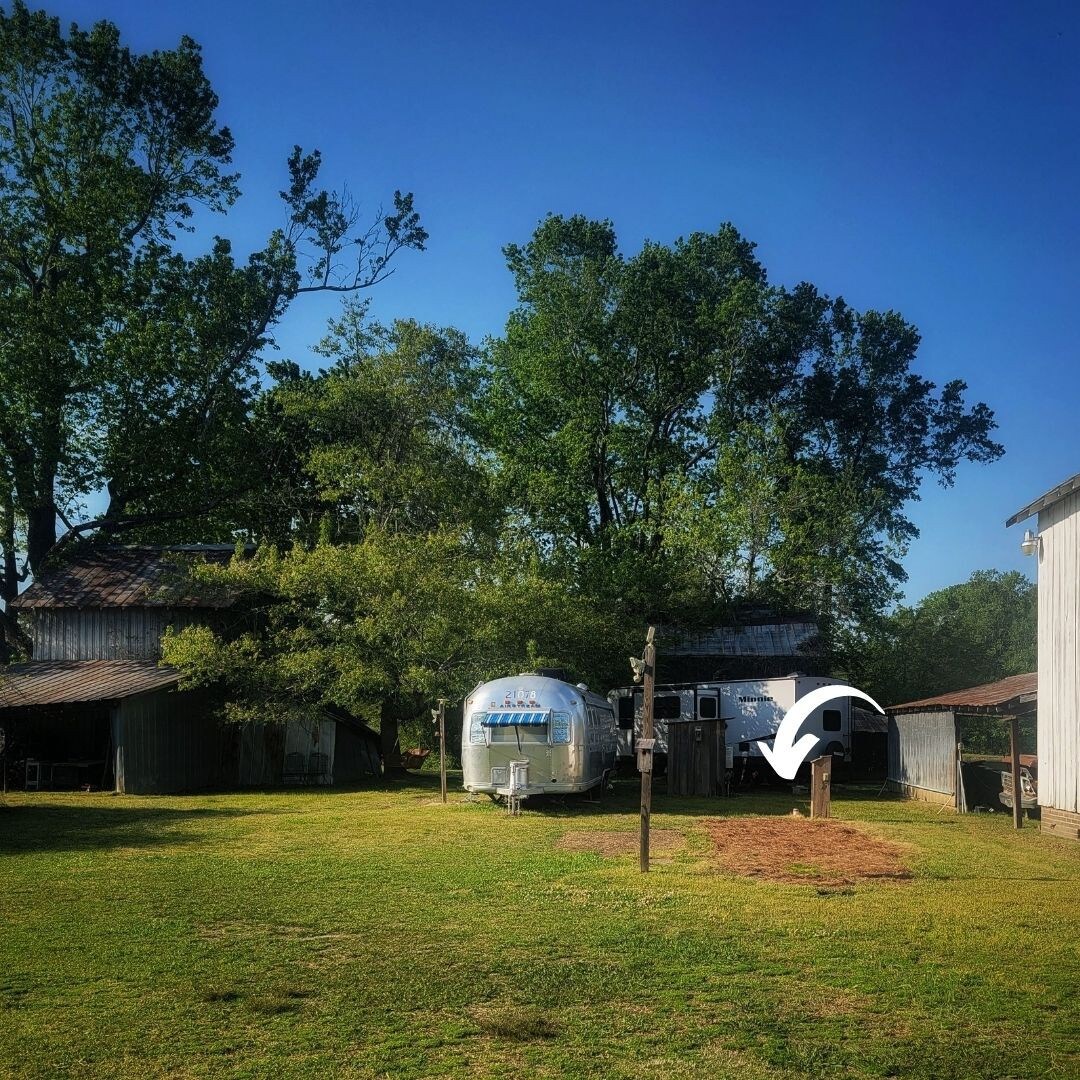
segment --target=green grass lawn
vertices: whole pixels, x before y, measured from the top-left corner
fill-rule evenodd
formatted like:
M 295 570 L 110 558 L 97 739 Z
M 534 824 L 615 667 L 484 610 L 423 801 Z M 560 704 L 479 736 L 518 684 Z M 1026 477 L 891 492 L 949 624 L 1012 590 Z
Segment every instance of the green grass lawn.
M 914 879 L 831 888 L 739 877 L 719 869 L 700 821 L 704 815 L 790 813 L 792 797 L 763 795 L 711 802 L 657 798 L 654 826 L 681 832 L 686 841 L 642 877 L 634 855 L 602 856 L 558 846 L 567 831 L 637 829 L 636 792 L 631 785 L 603 805 L 567 804 L 510 818 L 489 803 L 437 802 L 437 778 L 381 790 L 145 798 L 96 795 L 9 795 L 0 812 L 0 1076 L 670 1077 L 1066 1077 L 1080 1075 L 1078 1031 L 1080 848 L 1027 827 L 1017 835 L 1004 815 L 957 817 L 948 810 L 836 790 L 833 815 L 904 846 Z

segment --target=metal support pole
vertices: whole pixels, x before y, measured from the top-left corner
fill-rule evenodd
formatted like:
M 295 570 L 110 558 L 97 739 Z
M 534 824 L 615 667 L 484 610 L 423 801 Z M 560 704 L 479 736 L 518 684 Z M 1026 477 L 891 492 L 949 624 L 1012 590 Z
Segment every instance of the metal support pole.
M 1022 829 L 1023 811 L 1022 805 L 1023 795 L 1020 773 L 1019 742 L 1019 720 L 1015 715 L 1009 718 L 1011 770 L 1013 793 L 1013 820 L 1015 829 Z
M 644 654 L 644 694 L 642 718 L 642 739 L 644 746 L 641 763 L 641 812 L 640 835 L 640 872 L 648 873 L 650 858 L 649 851 L 652 790 L 652 776 L 654 733 L 655 644 L 655 627 L 649 626 Z

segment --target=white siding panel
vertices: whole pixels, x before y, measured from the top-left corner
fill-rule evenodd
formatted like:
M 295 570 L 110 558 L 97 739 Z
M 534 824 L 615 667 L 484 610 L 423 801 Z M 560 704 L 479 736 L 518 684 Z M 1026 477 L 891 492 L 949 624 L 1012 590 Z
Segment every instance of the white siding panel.
M 1080 681 L 1077 674 L 1080 661 L 1080 493 L 1073 493 L 1039 513 L 1039 531 L 1042 538 L 1038 576 L 1038 647 L 1039 661 L 1037 730 L 1039 769 L 1038 784 L 1040 805 L 1080 813 Z

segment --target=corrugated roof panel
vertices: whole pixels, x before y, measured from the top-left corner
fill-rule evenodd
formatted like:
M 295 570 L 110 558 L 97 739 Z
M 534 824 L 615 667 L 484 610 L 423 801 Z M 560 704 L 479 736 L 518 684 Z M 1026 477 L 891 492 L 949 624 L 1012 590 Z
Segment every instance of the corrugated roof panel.
M 117 699 L 176 685 L 179 680 L 179 672 L 151 661 L 123 660 L 92 660 L 88 661 L 33 661 L 0 668 L 0 709 Z
M 1034 702 L 1038 686 L 1038 675 L 1034 672 L 1009 677 L 994 682 L 888 707 L 889 712 L 910 712 L 946 709 L 953 711 L 961 711 L 966 708 L 989 712 L 997 709 L 1004 712 L 1007 706 L 1028 706 Z
M 111 547 L 90 549 L 57 566 L 29 587 L 9 605 L 12 609 L 122 607 L 141 606 L 218 608 L 230 606 L 233 601 L 227 594 L 207 589 L 195 595 L 185 569 L 186 561 L 197 560 L 225 563 L 230 559 L 234 549 L 224 545 L 193 545 L 173 547 Z

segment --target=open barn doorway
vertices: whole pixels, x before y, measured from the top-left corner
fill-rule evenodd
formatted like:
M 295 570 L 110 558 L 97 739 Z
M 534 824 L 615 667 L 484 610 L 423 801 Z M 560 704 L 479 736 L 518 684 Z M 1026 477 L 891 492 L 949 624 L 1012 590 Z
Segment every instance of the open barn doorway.
M 110 790 L 114 787 L 111 727 L 112 705 L 106 701 L 66 705 L 38 706 L 0 712 L 0 725 L 4 730 L 3 768 L 9 789 L 69 791 L 82 790 Z

